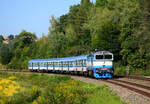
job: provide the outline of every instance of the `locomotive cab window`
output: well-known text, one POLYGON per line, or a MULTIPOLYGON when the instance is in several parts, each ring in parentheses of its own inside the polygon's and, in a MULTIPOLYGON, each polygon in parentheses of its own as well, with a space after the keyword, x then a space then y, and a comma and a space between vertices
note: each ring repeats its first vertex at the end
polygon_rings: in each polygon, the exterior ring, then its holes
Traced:
POLYGON ((105 59, 112 59, 112 55, 105 55, 105 59))
POLYGON ((103 59, 103 55, 96 55, 96 59, 103 59))

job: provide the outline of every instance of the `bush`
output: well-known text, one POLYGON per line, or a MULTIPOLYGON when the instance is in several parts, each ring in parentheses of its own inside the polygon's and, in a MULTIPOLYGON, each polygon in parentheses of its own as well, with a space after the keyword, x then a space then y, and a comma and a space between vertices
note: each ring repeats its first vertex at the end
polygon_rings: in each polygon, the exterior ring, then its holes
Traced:
POLYGON ((126 67, 127 66, 124 66, 119 63, 114 63, 114 75, 126 75, 127 74, 126 67))

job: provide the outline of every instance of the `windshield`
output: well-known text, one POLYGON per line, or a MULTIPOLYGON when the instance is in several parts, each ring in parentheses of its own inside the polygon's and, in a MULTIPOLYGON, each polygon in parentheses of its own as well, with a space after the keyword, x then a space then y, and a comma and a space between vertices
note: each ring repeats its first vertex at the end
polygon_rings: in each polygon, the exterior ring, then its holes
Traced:
POLYGON ((112 55, 103 55, 105 56, 101 55, 96 55, 96 59, 112 59, 112 55))
POLYGON ((96 55, 96 59, 103 59, 103 55, 96 55))
POLYGON ((105 55, 105 59, 112 59, 112 55, 105 55))

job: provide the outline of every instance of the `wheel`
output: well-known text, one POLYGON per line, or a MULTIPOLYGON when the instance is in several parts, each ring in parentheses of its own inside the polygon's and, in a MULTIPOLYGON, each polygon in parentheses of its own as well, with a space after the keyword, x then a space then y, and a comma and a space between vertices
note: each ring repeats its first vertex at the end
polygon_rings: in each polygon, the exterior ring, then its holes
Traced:
POLYGON ((88 76, 93 78, 94 76, 94 75, 93 71, 88 71, 88 76))

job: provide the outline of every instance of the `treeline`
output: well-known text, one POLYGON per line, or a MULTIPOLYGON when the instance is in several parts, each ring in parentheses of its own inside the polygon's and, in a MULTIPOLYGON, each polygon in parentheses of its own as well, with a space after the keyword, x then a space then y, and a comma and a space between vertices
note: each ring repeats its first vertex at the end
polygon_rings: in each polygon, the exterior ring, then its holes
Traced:
POLYGON ((9 39, 9 44, 2 44, 1 39, 0 52, 0 62, 8 68, 18 69, 22 69, 27 68, 29 59, 46 58, 52 58, 61 57, 74 56, 83 54, 87 54, 95 49, 106 50, 114 53, 115 57, 115 62, 116 62, 124 66, 128 66, 133 69, 142 69, 146 70, 150 69, 150 4, 149 0, 96 0, 96 3, 91 3, 90 0, 81 0, 81 4, 71 6, 68 14, 63 15, 58 18, 54 18, 54 16, 52 16, 50 21, 51 25, 49 32, 47 36, 43 35, 40 39, 37 39, 35 34, 29 32, 23 31, 15 37, 9 39))

